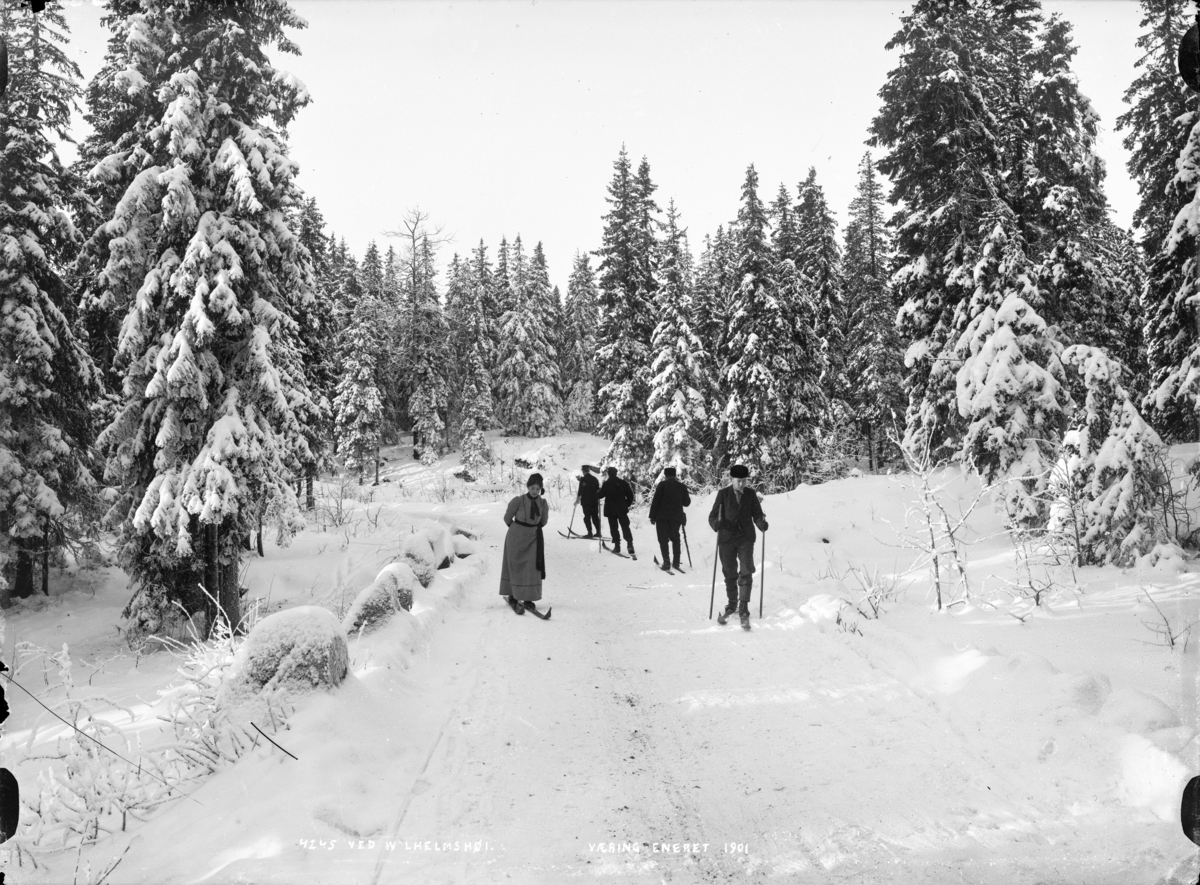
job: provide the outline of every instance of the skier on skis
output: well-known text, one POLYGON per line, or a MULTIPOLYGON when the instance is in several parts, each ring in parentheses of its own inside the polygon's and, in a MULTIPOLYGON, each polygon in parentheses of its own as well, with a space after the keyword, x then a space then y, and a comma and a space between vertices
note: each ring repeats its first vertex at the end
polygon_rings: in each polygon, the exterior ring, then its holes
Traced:
POLYGON ((728 601, 723 614, 718 620, 722 623, 736 611, 744 628, 749 628, 749 603, 755 569, 754 562, 755 527, 766 533, 768 526, 755 490, 748 486, 749 469, 744 465, 736 464, 730 468, 731 484, 718 491, 709 518, 710 527, 718 534, 718 548, 728 601))
POLYGON ((607 478, 600 488, 597 497, 605 499, 604 514, 608 520, 614 552, 621 553, 621 541, 617 530, 619 526, 627 544, 629 555, 635 555, 628 514, 629 507, 634 503, 634 494, 632 488, 627 481, 617 476, 617 468, 610 466, 607 470, 607 478))
POLYGON ((691 500, 687 487, 676 479, 676 467, 664 467, 663 472, 664 479, 656 486, 649 510, 649 517, 651 524, 656 526, 657 536, 662 556, 661 570, 680 569, 680 528, 686 521, 685 507, 690 506, 691 500), (668 542, 671 547, 671 554, 668 558, 668 542))
POLYGON ((594 468, 585 463, 582 467, 583 474, 580 478, 575 504, 582 506, 585 527, 587 533, 584 537, 589 540, 602 535, 599 511, 599 500, 598 495, 600 484, 597 478, 591 474, 594 468))
POLYGON ((514 497, 508 504, 503 520, 508 527, 503 550, 499 592, 518 614, 523 614, 526 609, 536 609, 535 603, 542 598, 542 582, 545 577, 544 542, 542 528, 548 521, 549 505, 541 497, 543 489, 543 479, 540 473, 533 473, 527 478, 527 493, 514 497))

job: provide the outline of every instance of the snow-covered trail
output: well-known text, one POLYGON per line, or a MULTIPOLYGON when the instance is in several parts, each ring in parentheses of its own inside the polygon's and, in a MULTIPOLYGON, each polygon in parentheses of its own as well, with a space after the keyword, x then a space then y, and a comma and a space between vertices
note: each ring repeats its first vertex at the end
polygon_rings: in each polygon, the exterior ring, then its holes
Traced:
POLYGON ((687 575, 668 576, 654 568, 649 550, 635 563, 547 532, 546 604, 555 606, 552 622, 514 616, 495 593, 491 576, 433 640, 428 658, 415 664, 412 675, 464 672, 411 796, 398 797, 392 845, 373 859, 372 882, 556 883, 582 875, 629 882, 724 882, 735 876, 765 881, 824 882, 832 875, 870 882, 1150 882, 1137 859, 1139 833, 1094 816, 1077 828, 1054 784, 1031 796, 1026 777, 1008 778, 1002 720, 990 735, 896 675, 903 651, 867 658, 861 640, 796 618, 755 620, 752 633, 707 621, 711 552, 693 550, 697 567, 687 575), (482 852, 453 850, 453 842, 483 844, 482 852))

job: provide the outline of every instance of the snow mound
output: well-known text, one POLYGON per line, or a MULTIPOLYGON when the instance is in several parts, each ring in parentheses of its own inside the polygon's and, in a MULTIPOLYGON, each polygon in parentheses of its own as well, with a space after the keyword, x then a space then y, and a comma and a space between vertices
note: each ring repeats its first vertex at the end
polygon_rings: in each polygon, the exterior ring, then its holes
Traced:
POLYGON ((347 633, 368 632, 382 625, 398 610, 412 608, 414 589, 419 583, 411 567, 405 562, 394 562, 382 569, 374 582, 357 595, 343 620, 343 626, 347 633))
POLYGON ((816 624, 829 623, 836 623, 839 614, 845 604, 844 600, 827 594, 819 594, 812 597, 805 603, 799 607, 800 614, 810 621, 816 624))
POLYGON ((1196 730, 1190 726, 1181 726, 1166 728, 1149 732, 1146 737, 1160 749, 1179 756, 1196 735, 1196 730))
POLYGON ((1179 797, 1191 774, 1179 759, 1157 747, 1142 735, 1130 734, 1123 739, 1119 752, 1120 778, 1115 793, 1123 804, 1134 807, 1147 808, 1163 821, 1179 820, 1180 810, 1179 797))
POLYGON ((349 658, 347 643, 341 624, 331 612, 318 606, 300 606, 272 614, 257 623, 240 648, 235 666, 234 686, 257 691, 279 687, 300 689, 333 687, 341 683, 347 674, 349 658))
POLYGON ((991 658, 973 647, 957 654, 939 658, 932 663, 928 671, 918 679, 918 684, 926 690, 942 694, 952 694, 962 690, 972 673, 986 665, 991 658))
POLYGON ((470 538, 464 535, 455 533, 452 538, 454 553, 456 558, 464 558, 474 555, 478 553, 479 548, 476 542, 470 538))
POLYGON ((1062 674, 1055 678, 1060 688, 1072 706, 1089 715, 1096 715, 1104 705, 1112 691, 1110 680, 1105 674, 1062 674))
POLYGON ((433 560, 437 569, 444 569, 451 565, 455 557, 453 535, 448 527, 440 523, 433 523, 422 529, 428 540, 433 554, 433 560))
POLYGON ((1134 565, 1135 571, 1146 571, 1170 574, 1176 574, 1187 571, 1187 566, 1184 560, 1183 551, 1178 545, 1171 543, 1158 543, 1150 551, 1136 559, 1134 565))
POLYGON ((432 542, 425 531, 421 531, 411 534, 401 542, 401 559, 409 565, 422 587, 428 587, 433 580, 435 574, 437 563, 432 542))
POLYGON ((1181 722, 1175 712, 1158 698, 1136 689, 1118 689, 1112 693, 1099 712, 1101 720, 1129 731, 1141 734, 1179 726, 1181 722))

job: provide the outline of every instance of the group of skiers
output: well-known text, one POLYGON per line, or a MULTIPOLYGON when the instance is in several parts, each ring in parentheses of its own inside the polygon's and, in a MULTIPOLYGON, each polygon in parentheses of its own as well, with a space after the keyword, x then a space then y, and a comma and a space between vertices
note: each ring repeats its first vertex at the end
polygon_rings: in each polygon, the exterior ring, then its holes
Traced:
MULTIPOLYGON (((717 544, 728 603, 717 621, 722 624, 736 612, 744 628, 749 629, 749 603, 755 569, 753 557, 757 529, 766 533, 768 526, 756 491, 748 485, 749 469, 737 463, 729 469, 730 484, 718 491, 707 522, 717 535, 717 544)), ((535 472, 527 480, 527 492, 510 500, 503 519, 508 528, 502 559, 499 592, 519 615, 529 610, 544 619, 550 617, 550 609, 542 614, 535 605, 541 598, 545 570, 543 529, 548 519, 548 504, 542 499, 543 477, 535 472)), ((602 498, 613 552, 620 554, 622 537, 630 556, 635 554, 628 513, 636 498, 630 484, 611 466, 602 485, 594 474, 597 468, 584 464, 575 503, 582 509, 586 534, 574 537, 603 540, 598 506, 602 498)), ((685 509, 692 502, 688 488, 677 479, 675 467, 666 467, 653 495, 648 515, 655 528, 662 558, 660 568, 665 571, 680 570, 680 529, 687 523, 685 509)))

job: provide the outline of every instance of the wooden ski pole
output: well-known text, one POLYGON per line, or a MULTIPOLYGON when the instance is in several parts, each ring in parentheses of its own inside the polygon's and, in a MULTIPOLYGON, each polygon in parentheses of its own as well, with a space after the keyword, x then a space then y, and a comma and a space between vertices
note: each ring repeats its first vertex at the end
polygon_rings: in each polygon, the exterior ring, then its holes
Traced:
POLYGON ((719 552, 719 533, 716 549, 714 552, 714 561, 712 581, 712 590, 710 594, 710 608, 709 619, 711 620, 713 616, 713 609, 715 597, 715 584, 717 565, 717 560, 719 552))
POLYGON ((760 571, 760 620, 763 616, 763 599, 765 584, 765 539, 766 531, 763 529, 763 547, 760 571))
MULTIPOLYGON (((723 522, 723 506, 722 504, 720 515, 720 520, 718 524, 716 549, 714 553, 714 561, 712 583, 712 590, 710 594, 710 611, 709 618, 711 621, 713 614, 713 608, 715 597, 715 584, 717 565, 717 561, 719 554, 719 539, 720 527, 723 522)), ((690 561, 690 553, 689 555, 689 563, 690 561)))
POLYGON ((692 568, 692 560, 690 554, 690 548, 688 544, 686 532, 686 524, 681 526, 682 532, 685 549, 687 553, 689 564, 689 569, 692 568))
POLYGON ((577 498, 574 505, 568 528, 568 538, 573 534, 573 528, 572 530, 574 516, 579 503, 578 498, 577 498))

